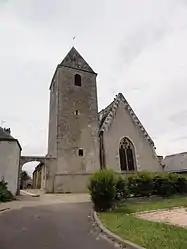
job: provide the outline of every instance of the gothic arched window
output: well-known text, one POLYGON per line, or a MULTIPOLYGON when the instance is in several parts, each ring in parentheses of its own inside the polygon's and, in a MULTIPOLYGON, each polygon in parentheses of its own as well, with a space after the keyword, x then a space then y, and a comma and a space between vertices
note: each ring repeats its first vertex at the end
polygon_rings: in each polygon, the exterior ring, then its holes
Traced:
POLYGON ((132 143, 128 138, 125 137, 121 140, 119 149, 120 161, 120 166, 122 171, 134 171, 135 169, 135 152, 134 147, 132 143))
POLYGON ((81 86, 81 76, 78 74, 76 74, 74 78, 74 84, 77 86, 81 86))

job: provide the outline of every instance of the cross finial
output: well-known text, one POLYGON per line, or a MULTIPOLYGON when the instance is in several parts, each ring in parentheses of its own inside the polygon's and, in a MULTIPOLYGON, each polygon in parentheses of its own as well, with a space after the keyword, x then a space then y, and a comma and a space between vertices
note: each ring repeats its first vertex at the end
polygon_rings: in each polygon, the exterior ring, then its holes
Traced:
POLYGON ((72 39, 73 41, 73 45, 74 47, 76 37, 74 35, 72 39))

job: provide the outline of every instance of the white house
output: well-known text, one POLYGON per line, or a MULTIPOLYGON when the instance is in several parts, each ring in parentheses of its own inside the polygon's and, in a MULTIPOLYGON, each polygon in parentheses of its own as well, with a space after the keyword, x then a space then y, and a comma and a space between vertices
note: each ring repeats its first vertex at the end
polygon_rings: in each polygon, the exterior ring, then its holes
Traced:
POLYGON ((10 129, 7 129, 0 127, 0 182, 3 178, 7 183, 8 181, 8 189, 13 193, 11 194, 16 195, 18 189, 19 169, 19 164, 21 152, 21 147, 17 139, 13 138, 10 133, 10 129))

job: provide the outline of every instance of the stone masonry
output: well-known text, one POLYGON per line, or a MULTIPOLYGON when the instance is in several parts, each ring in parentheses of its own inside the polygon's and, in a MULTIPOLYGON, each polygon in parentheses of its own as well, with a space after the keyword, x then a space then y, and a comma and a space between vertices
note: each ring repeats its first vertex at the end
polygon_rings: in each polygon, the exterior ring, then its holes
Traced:
POLYGON ((45 192, 86 192, 88 180, 91 174, 97 170, 105 168, 112 168, 115 172, 135 171, 139 170, 160 171, 162 170, 159 159, 156 154, 155 150, 154 143, 128 103, 124 97, 120 92, 109 106, 98 113, 98 109, 96 79, 97 75, 79 53, 73 47, 63 60, 57 67, 50 86, 50 102, 49 125, 48 150, 47 158, 53 158, 45 166, 46 170, 45 185, 45 192), (130 147, 126 147, 120 148, 122 141, 128 141, 130 147))
POLYGON ((79 182, 87 180, 89 175, 100 168, 99 159, 98 120, 98 110, 97 97, 96 78, 97 74, 93 71, 76 50, 73 47, 60 65, 58 65, 50 87, 50 105, 49 128, 49 134, 48 155, 56 158, 48 169, 47 188, 47 192, 83 192, 82 186, 79 190, 80 184, 77 183, 79 182), (75 75, 78 74, 81 78, 81 86, 75 85, 75 75))

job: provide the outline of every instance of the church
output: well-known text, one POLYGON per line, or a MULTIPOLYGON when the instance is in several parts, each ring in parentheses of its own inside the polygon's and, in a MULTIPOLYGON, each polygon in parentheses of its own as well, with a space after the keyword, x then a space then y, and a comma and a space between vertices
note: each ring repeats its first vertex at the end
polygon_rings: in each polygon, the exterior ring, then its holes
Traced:
POLYGON ((97 74, 89 65, 73 46, 61 63, 57 67, 51 82, 50 89, 49 133, 48 142, 48 153, 46 158, 50 158, 49 163, 43 166, 44 171, 42 180, 45 181, 44 188, 46 192, 61 192, 65 193, 76 192, 86 192, 88 179, 93 172, 102 169, 112 169, 116 172, 124 173, 144 170, 156 172, 163 170, 159 158, 156 153, 154 143, 146 130, 123 95, 122 93, 118 93, 110 104, 104 109, 98 112, 97 85, 96 82, 97 74))

